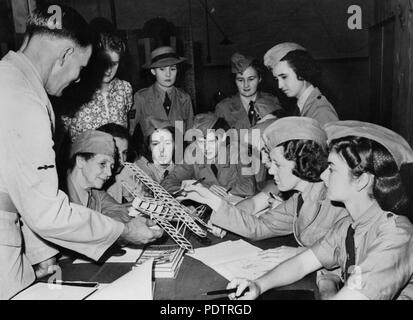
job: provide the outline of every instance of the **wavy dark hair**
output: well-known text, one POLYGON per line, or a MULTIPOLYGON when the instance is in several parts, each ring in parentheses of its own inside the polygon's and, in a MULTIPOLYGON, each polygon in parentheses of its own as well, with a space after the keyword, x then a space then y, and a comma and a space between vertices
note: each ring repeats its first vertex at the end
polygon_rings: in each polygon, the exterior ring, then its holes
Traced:
MULTIPOLYGON (((143 154, 147 160, 151 163, 153 163, 152 153, 150 147, 152 134, 146 138, 145 141, 144 151, 143 154)), ((164 130, 166 130, 170 132, 171 133, 174 144, 175 144, 175 138, 174 127, 170 126, 166 127, 161 129, 164 130)), ((175 148, 173 148, 173 155, 172 157, 174 163, 175 161, 175 148)))
POLYGON ((340 155, 346 162, 349 167, 354 178, 360 177, 364 173, 371 173, 374 177, 373 187, 371 197, 373 197, 384 211, 391 211, 397 214, 407 215, 406 209, 408 204, 408 199, 402 181, 399 169, 393 157, 385 147, 373 140, 363 137, 350 136, 333 140, 330 145, 330 150, 340 155))
POLYGON ((297 76, 298 80, 304 80, 316 86, 320 84, 322 72, 321 67, 317 61, 306 51, 302 50, 294 50, 285 55, 280 61, 286 61, 291 68, 293 69, 297 76))
POLYGON ((312 140, 290 140, 279 145, 284 147, 284 157, 288 160, 295 162, 295 166, 291 173, 303 180, 314 183, 322 181, 320 177, 322 173, 328 166, 328 154, 326 149, 318 143, 312 140))

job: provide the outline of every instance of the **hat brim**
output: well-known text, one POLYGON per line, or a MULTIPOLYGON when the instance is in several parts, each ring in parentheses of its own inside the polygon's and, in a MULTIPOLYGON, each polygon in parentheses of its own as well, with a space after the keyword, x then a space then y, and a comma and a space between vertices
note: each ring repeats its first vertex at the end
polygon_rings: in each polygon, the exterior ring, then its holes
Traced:
POLYGON ((183 62, 187 60, 187 59, 183 57, 176 58, 170 57, 172 58, 167 58, 159 60, 154 63, 144 63, 146 64, 142 65, 142 68, 149 69, 156 68, 165 67, 178 64, 183 62))

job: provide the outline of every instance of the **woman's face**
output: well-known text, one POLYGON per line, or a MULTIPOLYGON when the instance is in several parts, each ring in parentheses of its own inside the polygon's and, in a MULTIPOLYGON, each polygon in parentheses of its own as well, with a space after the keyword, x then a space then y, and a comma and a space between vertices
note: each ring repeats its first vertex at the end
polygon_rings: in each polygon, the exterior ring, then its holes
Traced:
POLYGON ((256 70, 252 67, 250 66, 242 73, 237 73, 235 77, 235 82, 237 86, 239 92, 241 96, 248 97, 254 96, 257 92, 258 88, 258 86, 261 80, 258 75, 256 70))
POLYGON ((165 89, 172 87, 175 83, 177 75, 177 68, 176 64, 171 66, 162 67, 151 69, 151 73, 156 77, 156 81, 158 85, 165 89))
POLYGON ((174 144, 172 134, 169 130, 165 129, 156 130, 151 136, 150 143, 150 149, 152 154, 152 158, 154 163, 160 165, 168 165, 172 163, 174 144))
POLYGON ((123 138, 118 137, 114 137, 115 142, 118 150, 119 156, 119 161, 122 166, 126 161, 127 159, 128 145, 128 140, 123 138))
POLYGON ((294 97, 299 98, 306 88, 306 81, 298 79, 295 72, 290 66, 287 61, 280 61, 272 70, 273 75, 278 81, 278 85, 279 89, 283 91, 288 97, 294 97))
POLYGON ((286 191, 295 190, 298 185, 302 180, 293 174, 292 171, 295 166, 295 161, 287 160, 284 156, 284 146, 279 146, 270 151, 270 158, 271 162, 270 166, 269 173, 274 176, 274 180, 278 187, 280 191, 286 191))
POLYGON ((328 199, 333 201, 344 202, 352 198, 353 192, 355 188, 354 180, 352 178, 350 169, 345 160, 340 155, 335 152, 330 152, 328 159, 329 166, 327 168, 321 175, 321 178, 324 182, 328 189, 327 195, 328 199))
POLYGON ((111 62, 111 67, 109 67, 104 74, 103 83, 109 83, 112 81, 116 74, 119 66, 119 63, 120 57, 118 53, 114 51, 106 51, 106 52, 110 58, 111 62))
POLYGON ((90 188, 101 189, 106 181, 110 178, 112 174, 112 170, 114 166, 114 158, 110 156, 101 154, 97 154, 89 160, 85 160, 80 157, 77 162, 77 165, 81 171, 83 177, 86 184, 85 187, 90 188))

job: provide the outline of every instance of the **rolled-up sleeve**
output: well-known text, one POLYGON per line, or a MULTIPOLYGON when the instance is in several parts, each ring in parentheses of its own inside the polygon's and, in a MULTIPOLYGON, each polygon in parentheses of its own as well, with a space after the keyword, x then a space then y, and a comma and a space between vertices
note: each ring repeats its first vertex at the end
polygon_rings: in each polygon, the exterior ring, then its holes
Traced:
POLYGON ((345 237, 349 223, 341 220, 334 225, 334 226, 324 237, 320 239, 314 244, 310 248, 317 258, 323 267, 327 269, 332 269, 339 266, 339 260, 340 256, 345 248, 343 240, 345 237))
POLYGON ((37 235, 48 241, 81 253, 94 259, 98 259, 106 250, 122 233, 124 225, 100 214, 81 206, 70 204, 66 195, 58 189, 58 182, 50 123, 46 108, 38 98, 29 92, 14 90, 6 94, 2 90, 2 99, 7 99, 8 103, 2 103, 2 108, 0 124, 0 174, 6 190, 27 226, 37 235))

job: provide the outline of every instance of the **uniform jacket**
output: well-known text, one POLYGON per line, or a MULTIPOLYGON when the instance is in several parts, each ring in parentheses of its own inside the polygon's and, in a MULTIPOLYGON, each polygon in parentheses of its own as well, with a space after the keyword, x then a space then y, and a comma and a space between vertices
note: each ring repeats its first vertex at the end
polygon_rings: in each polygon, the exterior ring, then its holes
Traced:
POLYGON ((55 118, 54 113, 38 72, 33 65, 22 53, 10 51, 0 62, 0 189, 1 195, 0 203, 0 298, 9 298, 32 283, 35 277, 31 262, 48 259, 56 253, 55 249, 48 249, 45 240, 81 253, 94 259, 98 259, 122 233, 125 225, 87 208, 69 203, 68 196, 58 189, 58 183, 52 137, 55 118), (31 236, 37 236, 36 240, 29 241, 23 232, 22 223, 30 230, 31 236), (36 245, 40 253, 40 260, 34 252, 30 253, 32 243, 36 245))
POLYGON ((275 208, 269 210, 261 215, 257 216, 250 214, 251 210, 247 201, 235 206, 223 201, 218 210, 211 215, 211 222, 220 227, 254 240, 259 240, 277 236, 287 235, 293 233, 298 243, 303 246, 307 247, 313 244, 331 229, 335 222, 348 215, 346 209, 337 206, 333 206, 329 200, 325 198, 326 188, 323 182, 311 183, 302 194, 304 202, 299 214, 297 216, 297 206, 298 192, 275 208))
POLYGON ((131 122, 130 131, 132 135, 138 122, 141 126, 144 136, 148 136, 148 130, 145 126, 144 119, 150 116, 164 120, 169 120, 174 125, 176 120, 184 120, 184 131, 192 127, 194 117, 192 104, 190 96, 182 90, 175 87, 168 93, 172 103, 168 116, 163 106, 165 95, 165 93, 159 89, 156 84, 156 83, 149 87, 139 90, 134 96, 134 104, 132 109, 136 110, 135 117, 131 122))
POLYGON ((368 298, 373 300, 384 299, 413 299, 413 226, 406 217, 396 215, 390 212, 385 212, 375 203, 360 217, 355 222, 350 216, 337 222, 334 227, 325 236, 313 245, 311 249, 323 266, 329 268, 340 266, 344 271, 347 255, 345 241, 350 224, 355 229, 354 240, 356 251, 355 261, 356 265, 346 284, 347 285, 353 284, 352 288, 360 292, 368 298))
POLYGON ((318 88, 314 88, 305 102, 302 110, 301 111, 301 116, 312 118, 318 121, 322 126, 326 123, 339 120, 338 116, 334 108, 328 100, 321 93, 318 88))
MULTIPOLYGON (((124 206, 120 204, 105 191, 103 190, 91 189, 89 192, 89 197, 86 206, 91 209, 101 213, 106 216, 113 218, 115 220, 126 223, 131 219, 128 214, 128 209, 124 206)), ((69 173, 67 181, 67 191, 70 201, 79 205, 83 205, 81 200, 71 178, 69 173)))
MULTIPOLYGON (((247 111, 243 105, 239 94, 237 94, 223 100, 216 105, 215 112, 216 115, 225 119, 232 128, 241 129, 247 129, 251 127, 248 117, 247 111)), ((262 97, 273 100, 273 104, 276 109, 282 109, 278 100, 275 96, 265 92, 257 92, 257 100, 262 97)), ((256 105, 256 111, 260 118, 262 118, 273 110, 266 109, 260 109, 264 107, 263 105, 256 105)))
MULTIPOLYGON (((195 163, 191 164, 187 163, 179 164, 175 164, 175 167, 163 181, 161 185, 169 192, 174 192, 180 189, 183 180, 190 180, 205 177, 205 179, 202 183, 204 186, 209 187, 215 184, 216 185, 221 186, 227 189, 231 187, 231 194, 244 197, 254 195, 256 191, 255 181, 253 175, 241 175, 242 165, 238 164, 231 164, 230 153, 231 155, 230 148, 222 147, 227 151, 226 163, 220 164, 216 164, 217 168, 217 177, 211 168, 211 164, 204 163, 206 164, 195 163)), ((187 153, 191 145, 184 151, 187 153)))

